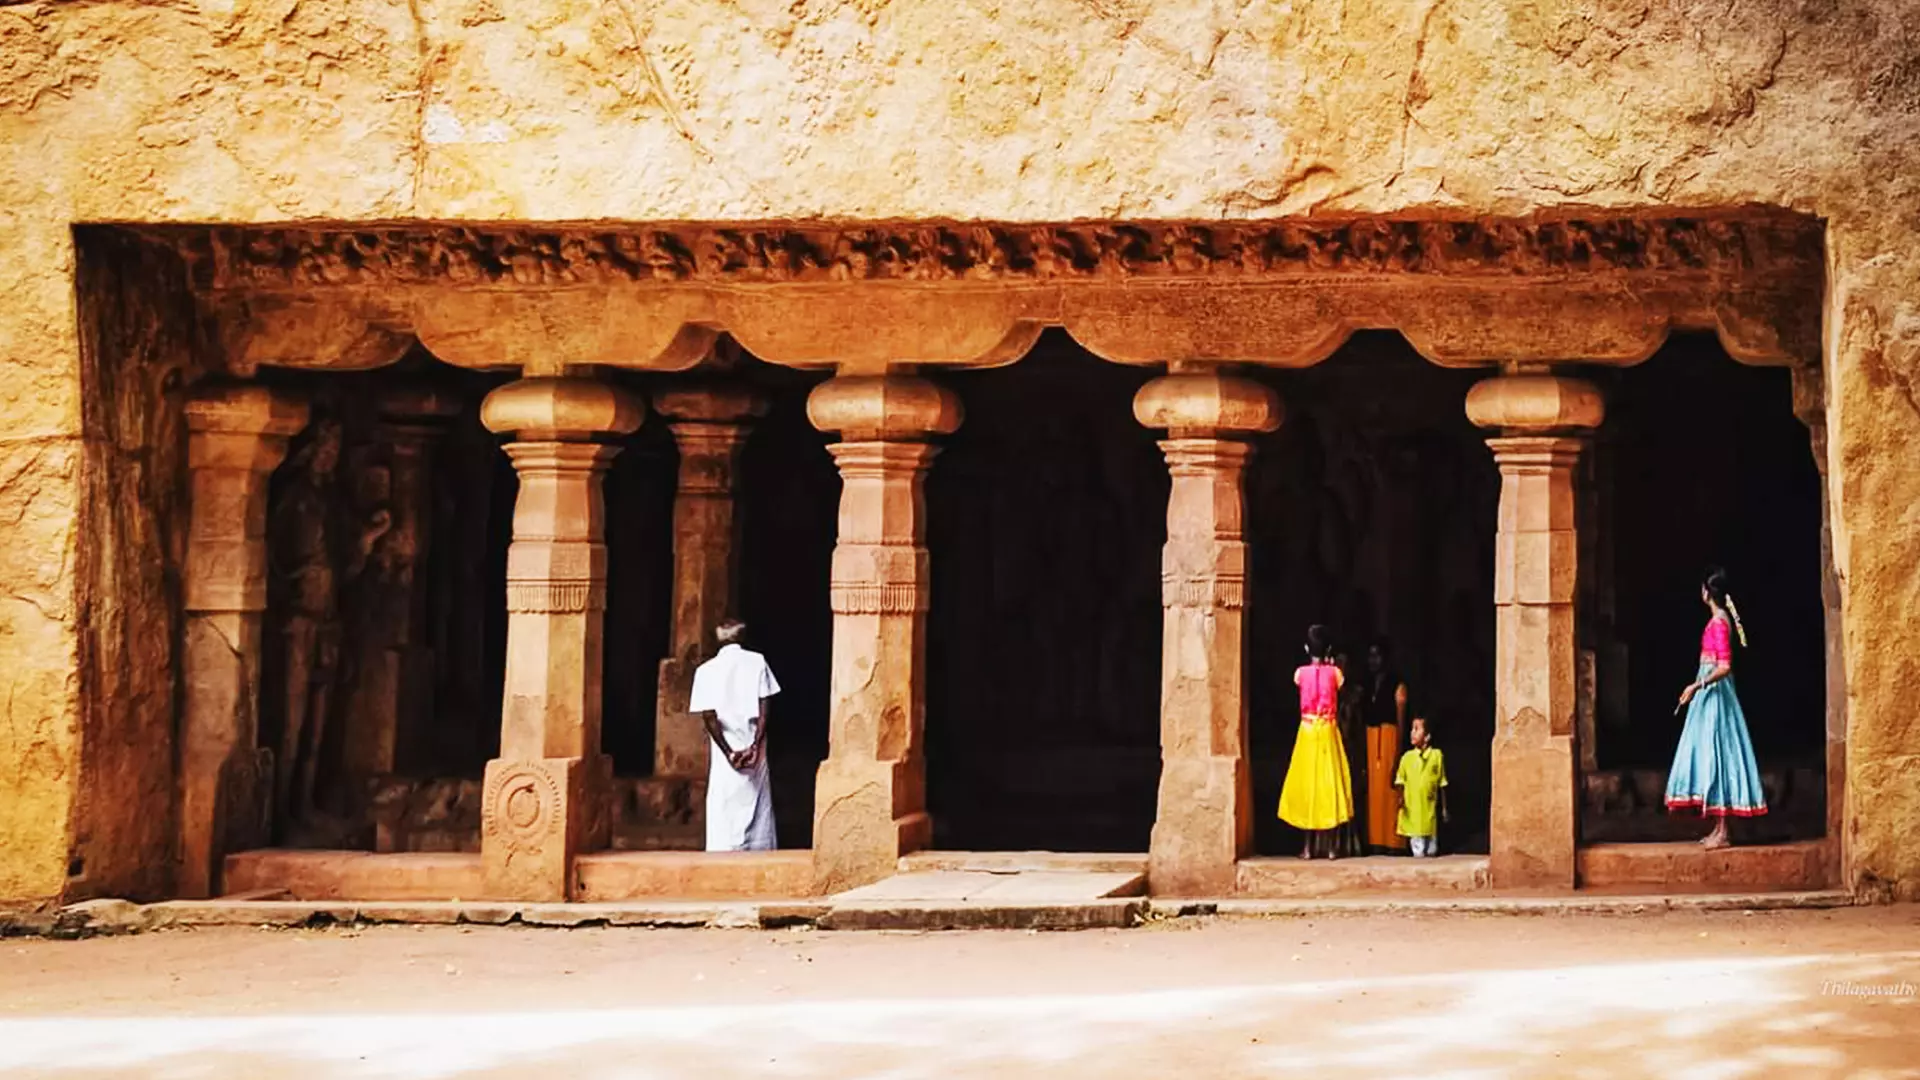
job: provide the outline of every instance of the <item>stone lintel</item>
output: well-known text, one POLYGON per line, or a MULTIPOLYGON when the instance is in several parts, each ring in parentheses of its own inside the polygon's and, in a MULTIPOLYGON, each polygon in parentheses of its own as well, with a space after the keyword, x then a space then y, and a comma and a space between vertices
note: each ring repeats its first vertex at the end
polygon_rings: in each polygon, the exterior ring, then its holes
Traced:
POLYGON ((708 361, 722 328, 763 360, 811 369, 901 363, 990 366, 1019 358, 1044 326, 1062 326, 1095 353, 1120 363, 1157 364, 1166 357, 1298 367, 1323 360, 1355 329, 1399 329, 1430 361, 1478 367, 1488 355, 1630 364, 1646 359, 1675 327, 1716 331, 1737 360, 1769 364, 1818 362, 1825 269, 1824 224, 1806 215, 1745 209, 1647 215, 1545 214, 1521 218, 1364 217, 1345 220, 1028 223, 877 222, 806 225, 767 223, 356 225, 323 228, 149 226, 138 230, 184 256, 194 289, 215 296, 235 366, 364 367, 393 362, 416 334, 438 356, 461 366, 557 373, 556 356, 569 362, 679 371, 708 361))

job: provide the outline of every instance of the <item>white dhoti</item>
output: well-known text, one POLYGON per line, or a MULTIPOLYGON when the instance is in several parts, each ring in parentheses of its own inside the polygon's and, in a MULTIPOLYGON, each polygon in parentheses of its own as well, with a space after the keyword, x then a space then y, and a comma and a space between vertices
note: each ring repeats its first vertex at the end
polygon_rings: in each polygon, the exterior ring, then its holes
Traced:
MULTIPOLYGON (((772 850, 778 846, 768 766, 764 755, 744 773, 735 769, 719 753, 712 753, 706 798, 706 850, 713 852, 772 850)), ((729 732, 729 744, 739 745, 729 732)))
MULTIPOLYGON (((772 850, 778 846, 768 766, 765 753, 745 772, 735 769, 718 747, 709 747, 710 764, 706 801, 706 851, 772 850)), ((778 693, 780 689, 762 655, 729 643, 696 670, 689 706, 691 712, 713 712, 729 747, 736 752, 752 746, 756 737, 762 699, 778 693)))

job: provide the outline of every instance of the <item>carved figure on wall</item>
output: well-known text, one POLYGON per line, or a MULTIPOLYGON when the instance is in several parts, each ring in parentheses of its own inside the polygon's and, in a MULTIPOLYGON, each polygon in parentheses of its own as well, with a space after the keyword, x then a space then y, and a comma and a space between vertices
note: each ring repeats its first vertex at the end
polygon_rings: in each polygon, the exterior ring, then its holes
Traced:
POLYGON ((329 417, 316 423, 310 441, 296 456, 271 514, 269 550, 273 573, 285 584, 287 608, 281 630, 285 697, 281 735, 275 757, 275 808, 280 830, 312 812, 320 754, 340 677, 340 587, 358 577, 373 545, 391 524, 384 506, 343 528, 337 520, 338 482, 343 436, 339 422, 329 417))
POLYGON ((272 509, 269 552, 274 576, 286 584, 287 608, 281 628, 285 696, 280 741, 276 749, 275 818, 281 831, 307 803, 297 796, 307 761, 319 744, 312 734, 315 718, 326 714, 338 659, 337 601, 334 558, 331 550, 330 503, 341 451, 342 433, 338 422, 329 418, 315 424, 310 441, 290 461, 286 481, 272 509))

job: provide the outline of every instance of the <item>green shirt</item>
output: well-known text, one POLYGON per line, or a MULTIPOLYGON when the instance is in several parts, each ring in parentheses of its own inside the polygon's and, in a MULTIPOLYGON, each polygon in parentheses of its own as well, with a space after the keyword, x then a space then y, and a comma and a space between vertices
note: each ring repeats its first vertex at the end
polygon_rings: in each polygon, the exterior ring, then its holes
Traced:
POLYGON ((1437 795, 1439 789, 1447 786, 1442 751, 1429 747, 1424 749, 1412 749, 1403 754, 1397 768, 1394 783, 1404 790, 1397 822, 1397 831, 1400 835, 1424 837, 1437 835, 1437 795))

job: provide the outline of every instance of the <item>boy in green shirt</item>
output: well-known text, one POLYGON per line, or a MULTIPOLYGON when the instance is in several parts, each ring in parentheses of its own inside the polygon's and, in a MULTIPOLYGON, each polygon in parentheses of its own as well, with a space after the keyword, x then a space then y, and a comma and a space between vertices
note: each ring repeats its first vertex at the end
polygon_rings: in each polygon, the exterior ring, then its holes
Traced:
POLYGON ((1417 858, 1437 855, 1437 834, 1439 822, 1447 820, 1444 792, 1447 783, 1442 752, 1431 746, 1427 719, 1416 716, 1411 723, 1410 740, 1412 748, 1405 752, 1398 763, 1394 784, 1403 791, 1397 822, 1397 833, 1408 838, 1411 854, 1417 858))

